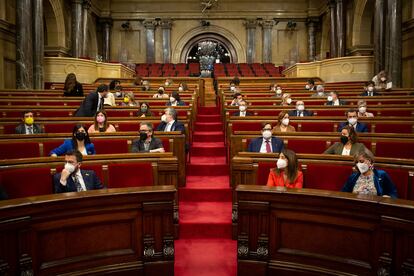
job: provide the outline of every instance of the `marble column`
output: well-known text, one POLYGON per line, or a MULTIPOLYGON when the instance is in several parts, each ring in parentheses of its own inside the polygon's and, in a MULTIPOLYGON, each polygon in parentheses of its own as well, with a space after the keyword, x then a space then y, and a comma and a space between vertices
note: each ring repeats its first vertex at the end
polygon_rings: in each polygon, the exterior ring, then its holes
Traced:
POLYGON ((308 18, 307 20, 308 40, 308 61, 315 61, 316 59, 316 29, 318 21, 318 19, 316 18, 308 18))
POLYGON ((33 0, 33 28, 34 28, 33 32, 34 36, 33 37, 33 74, 34 78, 33 82, 34 86, 34 89, 44 89, 44 74, 43 70, 44 50, 44 35, 43 12, 43 0, 33 0))
POLYGON ((384 2, 387 0, 375 0, 374 23, 374 71, 376 75, 379 71, 384 70, 385 66, 385 7, 384 2))
POLYGON ((275 24, 276 23, 272 20, 267 20, 262 23, 263 33, 263 53, 262 62, 265 63, 271 63, 272 61, 272 29, 275 24))
POLYGON ((16 83, 18 89, 33 89, 33 40, 32 33, 33 35, 32 22, 32 0, 17 0, 16 3, 16 83))
POLYGON ((343 5, 344 7, 344 0, 336 0, 336 17, 337 23, 336 27, 337 35, 337 57, 342 57, 346 55, 346 31, 345 29, 346 25, 343 5))
POLYGON ((328 2, 330 10, 330 23, 331 21, 330 28, 330 58, 338 57, 337 56, 337 42, 336 44, 337 39, 336 20, 336 0, 329 0, 328 2))
POLYGON ((150 20, 145 20, 144 23, 143 23, 146 29, 146 62, 149 63, 155 63, 155 28, 158 22, 150 20))
POLYGON ((247 58, 246 62, 249 63, 253 63, 255 59, 255 37, 256 33, 257 21, 254 19, 249 19, 244 22, 246 28, 247 34, 247 58))
POLYGON ((81 56, 82 54, 83 32, 82 34, 82 8, 83 0, 72 0, 72 52, 72 56, 77 58, 81 56))
POLYGON ((401 0, 388 0, 387 13, 387 23, 386 27, 389 30, 385 33, 389 35, 386 39, 389 44, 386 48, 386 67, 385 69, 391 77, 392 82, 394 87, 401 87, 402 81, 402 5, 401 0))
POLYGON ((107 62, 111 60, 110 53, 111 32, 113 22, 111 18, 102 18, 101 17, 100 22, 102 26, 103 34, 103 61, 107 62))
POLYGON ((82 56, 84 57, 88 56, 88 24, 89 12, 91 5, 91 0, 83 0, 82 7, 82 56))
POLYGON ((172 21, 170 20, 164 20, 160 23, 162 31, 162 35, 163 57, 163 63, 170 63, 171 61, 171 35, 172 21))

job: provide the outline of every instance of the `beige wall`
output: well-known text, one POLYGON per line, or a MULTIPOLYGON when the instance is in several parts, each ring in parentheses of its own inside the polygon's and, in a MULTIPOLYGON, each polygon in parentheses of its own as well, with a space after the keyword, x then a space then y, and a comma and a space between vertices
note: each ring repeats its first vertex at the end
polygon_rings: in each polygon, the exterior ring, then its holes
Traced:
POLYGON ((16 50, 15 46, 16 42, 15 37, 15 1, 11 0, 2 0, 0 6, 0 89, 5 88, 16 88, 16 50))
POLYGON ((403 87, 414 87, 414 50, 413 52, 414 46, 414 0, 408 1, 403 1, 403 37, 402 46, 403 44, 402 53, 402 71, 403 87))

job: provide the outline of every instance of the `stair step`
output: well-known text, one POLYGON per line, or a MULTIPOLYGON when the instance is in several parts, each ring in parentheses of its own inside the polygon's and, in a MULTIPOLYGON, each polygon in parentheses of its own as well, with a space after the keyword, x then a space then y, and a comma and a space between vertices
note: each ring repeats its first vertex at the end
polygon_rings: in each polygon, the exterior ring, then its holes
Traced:
POLYGON ((214 131, 222 131, 223 129, 223 124, 220 122, 196 122, 195 125, 195 131, 209 131, 207 132, 214 131))
MULTIPOLYGON (((229 168, 227 164, 207 164, 199 163, 197 164, 188 164, 187 167, 187 175, 192 176, 221 176, 228 175, 229 173, 229 168)), ((192 159, 196 158, 198 157, 192 157, 192 159)))
POLYGON ((216 106, 202 106, 204 107, 199 107, 198 112, 199 114, 206 115, 220 115, 219 108, 216 106))
POLYGON ((215 157, 207 156, 197 156, 191 157, 191 161, 189 165, 226 165, 226 156, 224 155, 222 156, 213 156, 215 157))
POLYGON ((208 142, 202 143, 198 142, 194 142, 191 148, 191 156, 211 156, 209 157, 218 156, 222 156, 226 154, 226 149, 223 142, 208 142), (213 145, 208 145, 208 144, 212 144, 213 145))
POLYGON ((226 188, 230 187, 229 176, 227 175, 225 176, 187 176, 186 179, 186 187, 189 188, 220 188, 226 188))
POLYGON ((196 120, 196 122, 221 122, 221 116, 219 115, 210 115, 198 114, 196 120))
POLYGON ((224 133, 221 131, 214 131, 206 132, 194 131, 193 134, 193 141, 196 142, 224 142, 224 133))
POLYGON ((197 188, 193 187, 184 187, 179 189, 179 193, 178 193, 180 201, 191 202, 213 202, 211 201, 220 202, 232 202, 232 191, 230 187, 222 188, 211 188, 201 187, 197 188))
POLYGON ((219 202, 215 201, 211 202, 201 202, 183 201, 179 201, 179 223, 196 223, 200 224, 207 223, 215 223, 232 224, 232 201, 224 202, 219 202))

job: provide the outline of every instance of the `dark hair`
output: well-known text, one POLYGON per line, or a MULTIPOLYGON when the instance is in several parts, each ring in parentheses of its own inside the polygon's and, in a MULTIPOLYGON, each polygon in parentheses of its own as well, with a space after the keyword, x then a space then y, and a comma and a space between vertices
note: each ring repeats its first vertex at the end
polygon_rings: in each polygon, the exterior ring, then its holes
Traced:
POLYGON ((331 91, 331 93, 335 94, 339 99, 339 93, 336 91, 331 91))
POLYGON ((106 110, 100 109, 102 110, 97 111, 94 116, 94 127, 95 131, 99 130, 99 125, 97 121, 97 118, 98 114, 102 113, 105 117, 105 120, 103 125, 104 131, 105 129, 105 132, 108 127, 107 115, 105 111, 106 110))
POLYGON ((27 113, 35 113, 31 110, 24 110, 21 114, 22 118, 24 118, 27 113))
POLYGON ((120 81, 115 79, 116 80, 112 80, 109 85, 109 90, 114 90, 117 85, 118 82, 120 85, 120 81))
POLYGON ((235 100, 238 96, 242 96, 242 94, 238 92, 234 94, 233 97, 235 100))
POLYGON ((262 130, 266 125, 270 125, 272 128, 272 123, 268 122, 264 122, 260 125, 262 125, 262 130))
POLYGON ((315 83, 313 79, 309 79, 308 78, 307 83, 314 85, 315 83))
POLYGON ((66 77, 64 86, 63 90, 66 91, 72 91, 75 87, 77 82, 76 75, 73 73, 69 73, 66 77))
POLYGON ((142 80, 141 76, 136 76, 134 82, 132 82, 136 85, 141 85, 143 80, 142 80))
POLYGON ((76 134, 80 128, 84 128, 85 132, 85 145, 91 143, 88 132, 87 132, 85 127, 81 124, 76 124, 73 129, 72 134, 72 141, 74 148, 75 149, 77 150, 78 149, 78 145, 76 137, 76 134))
POLYGON ((173 97, 177 100, 178 103, 180 100, 180 96, 178 92, 177 91, 173 91, 171 95, 173 97))
POLYGON ((230 83, 231 85, 232 81, 235 85, 239 86, 240 82, 240 78, 239 80, 238 76, 235 76, 230 83))
POLYGON ((153 124, 150 122, 142 121, 144 122, 140 122, 140 128, 142 125, 146 125, 149 129, 150 132, 153 132, 153 124))
POLYGON ((150 105, 146 102, 141 102, 141 104, 139 106, 138 113, 137 111, 137 116, 140 116, 144 114, 147 116, 152 116, 152 114, 150 110, 150 105), (144 106, 144 103, 147 107, 147 111, 144 113, 142 113, 141 108, 143 104, 144 106))
MULTIPOLYGON (((288 160, 288 164, 285 171, 289 183, 293 183, 296 179, 298 174, 298 163, 296 155, 296 153, 290 149, 284 148, 281 152, 286 158, 288 160)), ((277 167, 276 170, 276 171, 279 176, 280 171, 277 167)))
POLYGON ((82 162, 83 161, 83 157, 82 153, 78 150, 76 149, 72 149, 74 150, 70 150, 65 153, 65 156, 75 156, 78 163, 82 162))
POLYGON ((180 84, 183 89, 183 91, 188 91, 189 90, 188 87, 187 83, 183 82, 179 84, 180 87, 180 84))
POLYGON ((106 84, 102 84, 98 86, 96 90, 99 94, 100 93, 103 92, 108 91, 108 86, 106 84))
POLYGON ((371 80, 372 81, 367 81, 365 84, 366 87, 370 85, 371 85, 375 86, 375 83, 371 80))
POLYGON ((341 129, 341 132, 344 128, 345 129, 349 132, 348 133, 349 138, 348 139, 352 142, 350 143, 355 144, 358 140, 358 136, 353 126, 346 125, 346 126, 341 129))
POLYGON ((275 87, 276 86, 277 88, 277 83, 272 83, 271 85, 270 83, 269 89, 272 90, 274 86, 275 87))
POLYGON ((351 108, 349 109, 345 112, 346 117, 347 115, 348 117, 348 113, 355 113, 353 112, 358 113, 358 112, 355 108, 351 108))

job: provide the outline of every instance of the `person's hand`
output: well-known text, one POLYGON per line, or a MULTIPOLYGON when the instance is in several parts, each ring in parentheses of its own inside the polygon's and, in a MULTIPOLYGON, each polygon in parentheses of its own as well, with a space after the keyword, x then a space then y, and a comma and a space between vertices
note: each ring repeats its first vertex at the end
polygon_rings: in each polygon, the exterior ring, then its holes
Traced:
POLYGON ((139 117, 146 117, 145 114, 143 114, 139 117))
POLYGON ((56 157, 58 156, 54 153, 50 155, 52 156, 50 157, 56 157))
POLYGON ((64 186, 66 186, 67 180, 71 173, 67 170, 65 169, 63 169, 61 173, 60 183, 64 186))
POLYGON ((390 196, 388 195, 384 195, 381 197, 390 198, 390 196))

